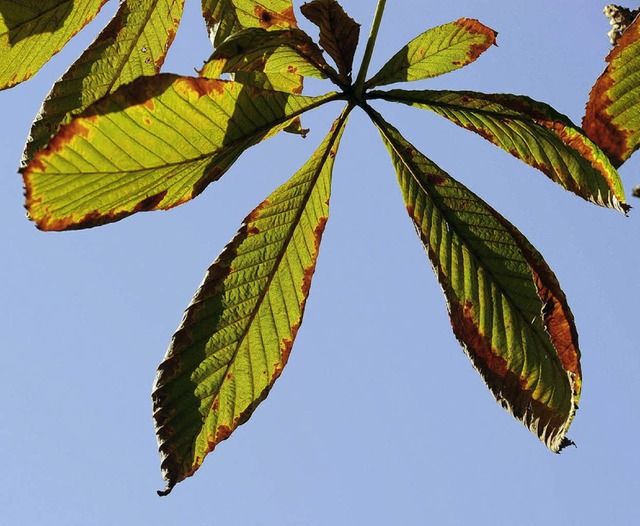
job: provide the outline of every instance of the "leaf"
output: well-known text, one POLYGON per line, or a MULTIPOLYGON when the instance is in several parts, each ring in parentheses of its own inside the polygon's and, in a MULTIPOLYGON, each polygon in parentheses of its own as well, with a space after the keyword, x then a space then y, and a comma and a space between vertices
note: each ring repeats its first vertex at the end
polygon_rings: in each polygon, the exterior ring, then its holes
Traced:
POLYGON ((216 48, 231 35, 244 29, 253 28, 262 28, 268 30, 296 28, 297 24, 291 0, 262 0, 258 2, 250 0, 202 0, 202 11, 212 42, 216 48))
POLYGON ((616 45, 606 58, 608 65, 593 87, 591 91, 582 125, 585 132, 610 158, 614 166, 619 167, 640 147, 640 16, 624 32, 616 45))
POLYGON ((65 0, 0 0, 0 72, 0 90, 9 88, 30 78, 77 33, 97 15, 106 0, 85 0, 81 1, 65 0))
POLYGON ((314 0, 304 4, 300 8, 303 15, 320 28, 320 44, 336 63, 342 81, 348 84, 352 71, 353 61, 359 38, 360 25, 350 18, 336 0, 314 0))
POLYGON ((73 117, 102 97, 138 77, 154 75, 158 73, 176 33, 182 15, 184 0, 129 0, 121 4, 116 15, 90 46, 53 87, 31 129, 31 135, 26 147, 24 158, 27 162, 36 151, 44 147, 60 125, 69 123, 73 117))
POLYGON ((499 403, 533 432, 555 453, 572 442, 565 435, 576 412, 581 389, 580 355, 573 317, 555 276, 535 249, 515 227, 472 192, 452 178, 419 152, 378 115, 374 113, 374 120, 391 155, 408 212, 424 245, 444 293, 454 333, 476 368, 499 403))
POLYGON ((85 228, 116 221, 136 212, 171 208, 188 201, 203 191, 208 184, 219 179, 246 149, 275 134, 304 112, 335 98, 335 93, 317 97, 307 97, 265 90, 225 81, 162 74, 152 77, 140 78, 101 100, 62 128, 46 148, 37 153, 27 167, 22 170, 26 189, 26 205, 31 219, 43 230, 59 230, 85 228))
POLYGON ((237 33, 227 39, 213 54, 200 73, 201 76, 209 78, 220 78, 225 73, 232 73, 235 80, 261 88, 300 94, 303 84, 302 80, 303 76, 326 78, 325 71, 328 67, 319 48, 304 32, 297 29, 272 31, 267 31, 257 28, 252 28, 237 33))
POLYGON ((619 175, 605 154, 576 126, 566 117, 547 105, 524 96, 501 94, 488 94, 466 91, 417 91, 391 90, 387 92, 371 92, 370 97, 399 102, 433 111, 458 125, 474 132, 547 175, 552 180, 571 192, 593 203, 625 212, 630 208, 625 203, 624 189, 619 175))
POLYGON ((264 400, 286 364, 301 322, 317 258, 322 234, 328 217, 332 167, 349 111, 345 111, 313 156, 287 183, 275 191, 245 218, 241 228, 207 272, 172 340, 157 374, 153 393, 154 415, 164 478, 168 488, 159 494, 166 496, 177 483, 196 472, 207 454, 250 417, 260 402, 264 400))
POLYGON ((492 45, 496 43, 497 32, 483 25, 478 20, 462 18, 456 21, 427 30, 407 44, 387 62, 377 74, 366 83, 367 88, 386 85, 398 82, 413 81, 435 77, 463 67, 474 61, 492 45))

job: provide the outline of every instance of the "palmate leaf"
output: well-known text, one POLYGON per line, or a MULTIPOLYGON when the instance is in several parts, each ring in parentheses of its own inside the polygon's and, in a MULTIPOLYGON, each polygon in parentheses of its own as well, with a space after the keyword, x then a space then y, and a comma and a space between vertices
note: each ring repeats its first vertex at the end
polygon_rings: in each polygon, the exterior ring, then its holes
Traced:
POLYGON ((291 0, 202 0, 202 11, 212 42, 216 48, 231 35, 244 29, 253 28, 261 28, 269 30, 296 28, 297 24, 291 0))
POLYGON ((466 91, 419 91, 391 90, 387 92, 371 92, 371 97, 400 102, 434 112, 469 130, 473 131, 528 164, 542 171, 552 180, 566 189, 591 202, 625 212, 630 208, 625 203, 624 189, 619 175, 605 154, 576 126, 566 117, 547 105, 524 96, 501 94, 488 94, 466 91))
POLYGON ((328 217, 332 167, 348 112, 346 110, 313 156, 289 181, 274 192, 246 217, 240 230, 209 269, 185 314, 157 374, 153 395, 156 429, 167 488, 161 495, 166 495, 176 484, 196 471, 206 455, 248 419, 259 403, 264 400, 286 364, 302 319, 322 235, 328 217))
POLYGON ((581 389, 580 355, 573 318, 557 280, 540 255, 516 228, 479 198, 420 153, 377 114, 372 114, 393 161, 407 209, 427 252, 445 295, 454 333, 499 403, 521 421, 555 453, 570 443, 566 434, 576 411, 581 389))
POLYGON ((301 13, 320 28, 320 44, 327 52, 337 65, 341 82, 348 83, 351 76, 353 61, 359 38, 360 25, 347 15, 340 4, 335 0, 313 0, 301 6, 301 13))
POLYGON ((11 87, 30 78, 55 54, 63 48, 66 43, 97 15, 106 0, 0 0, 0 76, 0 90, 11 87))
POLYGON ((609 156, 614 166, 619 167, 640 147, 640 16, 624 32, 606 59, 608 65, 593 87, 587 104, 582 126, 588 136, 609 156))
POLYGON ((461 18, 457 21, 433 28, 426 31, 411 41, 390 59, 366 84, 367 88, 386 85, 398 82, 413 81, 435 77, 463 67, 474 61, 485 51, 496 42, 497 33, 474 19, 461 18))
POLYGON ((24 158, 27 162, 36 151, 45 146, 60 125, 70 122, 72 118, 93 103, 107 94, 112 93, 119 87, 139 77, 154 75, 158 73, 176 33, 182 15, 184 0, 129 0, 121 4, 116 15, 90 46, 53 87, 32 127, 24 158))
POLYGON ((304 77, 326 78, 331 69, 326 63, 321 51, 305 32, 297 29, 269 31, 257 28, 252 28, 236 33, 219 46, 202 69, 200 75, 207 78, 220 78, 225 73, 232 73, 235 80, 262 88, 299 94, 302 90, 304 77))
POLYGON ((98 102, 61 129, 45 149, 40 151, 22 171, 26 190, 26 206, 31 219, 43 230, 59 230, 85 228, 115 221, 137 212, 172 208, 197 196, 210 183, 220 178, 233 163, 247 148, 275 134, 304 112, 335 98, 335 94, 309 97, 259 89, 233 82, 161 74, 153 77, 139 78, 98 102))

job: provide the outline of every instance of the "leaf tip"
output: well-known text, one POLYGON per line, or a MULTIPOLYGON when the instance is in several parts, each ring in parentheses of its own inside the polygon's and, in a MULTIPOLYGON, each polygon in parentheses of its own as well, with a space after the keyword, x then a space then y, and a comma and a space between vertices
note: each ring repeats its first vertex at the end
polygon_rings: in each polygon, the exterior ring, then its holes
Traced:
POLYGON ((576 443, 572 440, 564 436, 558 448, 555 452, 556 454, 560 454, 564 449, 570 446, 574 446, 577 450, 577 447, 576 443))
POLYGON ((166 488, 163 490, 157 490, 157 495, 161 497, 168 496, 171 492, 173 488, 174 487, 170 484, 168 484, 166 488))

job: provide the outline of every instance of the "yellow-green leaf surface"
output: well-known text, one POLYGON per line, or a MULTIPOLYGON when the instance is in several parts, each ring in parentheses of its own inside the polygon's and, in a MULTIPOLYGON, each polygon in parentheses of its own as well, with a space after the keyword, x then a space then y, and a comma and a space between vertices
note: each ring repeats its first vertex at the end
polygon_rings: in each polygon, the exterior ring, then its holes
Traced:
POLYGON ((61 124, 69 123, 72 117, 108 93, 112 93, 120 86, 142 76, 154 75, 158 73, 176 33, 182 15, 184 0, 129 0, 121 4, 118 11, 112 20, 91 45, 53 87, 32 127, 31 136, 26 148, 25 159, 31 158, 34 153, 45 145, 61 124))
POLYGON ((210 183, 220 178, 246 149, 281 130, 302 113, 335 98, 334 93, 315 98, 260 89, 233 82, 161 74, 156 76, 139 78, 93 105, 60 130, 45 149, 40 151, 22 171, 26 190, 26 205, 31 219, 43 230, 59 230, 89 227, 115 221, 137 212, 171 208, 194 198, 210 183))
POLYGON ((6 89, 30 78, 77 33, 97 15, 106 0, 0 0, 0 89, 6 89))
POLYGON ((378 116, 373 116, 391 155, 407 210, 424 245, 445 295, 454 333, 498 402, 520 420, 554 452, 569 444, 566 434, 576 411, 581 389, 580 355, 573 318, 556 278, 541 256, 516 228, 479 198, 420 153, 395 130, 378 116))
POLYGON ((346 111, 310 160, 284 185, 275 191, 245 218, 240 230, 209 269, 185 314, 157 374, 153 395, 155 421, 164 478, 167 482, 166 494, 179 482, 194 473, 202 463, 205 456, 247 419, 266 396, 286 364, 301 321, 317 259, 322 234, 328 218, 332 168, 346 119, 346 111))
POLYGON ((417 107, 430 110, 469 130, 473 131, 528 164, 540 170, 556 183, 588 201, 625 212, 630 208, 625 203, 624 189, 618 173, 604 153, 576 126, 566 117, 547 105, 524 96, 457 91, 416 91, 392 90, 388 92, 372 92, 371 97, 400 102, 417 107))
POLYGON ((624 32, 606 59, 608 65, 593 87, 590 96, 583 121, 583 127, 588 136, 609 156, 615 166, 621 166, 640 146, 640 16, 624 32))
POLYGON ((462 18, 456 21, 426 31, 407 44, 386 63, 379 72, 366 83, 366 87, 372 87, 386 85, 398 82, 413 81, 435 77, 461 68, 474 61, 485 51, 496 42, 497 33, 474 19, 462 18))
POLYGON ((301 94, 303 84, 302 77, 327 78, 325 72, 328 68, 321 51, 305 33, 297 29, 273 31, 267 31, 257 28, 251 28, 235 34, 218 47, 200 73, 205 78, 219 78, 225 73, 232 73, 234 79, 246 84, 251 84, 262 88, 301 94))
POLYGON ((202 0, 202 11, 212 42, 216 48, 229 36, 244 29, 253 28, 262 28, 267 30, 288 29, 297 27, 292 1, 288 0, 202 0))
POLYGON ((353 61, 359 38, 360 25, 347 15, 340 4, 335 0, 313 0, 302 5, 301 10, 302 14, 320 28, 320 44, 327 52, 337 65, 340 77, 343 82, 348 83, 351 76, 353 61))

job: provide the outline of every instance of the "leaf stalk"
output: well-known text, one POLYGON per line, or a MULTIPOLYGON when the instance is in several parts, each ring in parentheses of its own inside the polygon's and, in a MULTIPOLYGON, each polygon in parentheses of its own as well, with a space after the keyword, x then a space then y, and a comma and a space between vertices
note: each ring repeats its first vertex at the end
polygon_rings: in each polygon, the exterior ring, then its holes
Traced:
POLYGON ((378 0, 378 2, 364 54, 360 68, 354 87, 354 91, 356 98, 362 100, 364 96, 365 84, 366 77, 371 60, 386 3, 386 0, 378 0))

